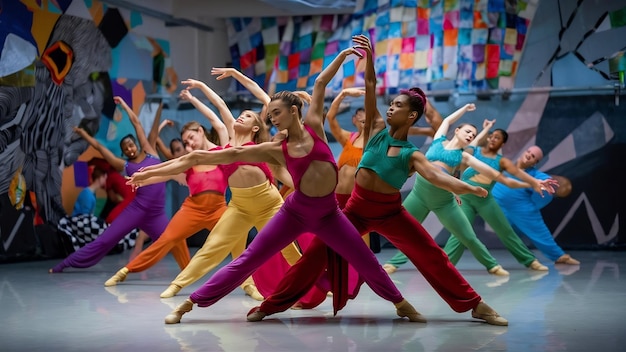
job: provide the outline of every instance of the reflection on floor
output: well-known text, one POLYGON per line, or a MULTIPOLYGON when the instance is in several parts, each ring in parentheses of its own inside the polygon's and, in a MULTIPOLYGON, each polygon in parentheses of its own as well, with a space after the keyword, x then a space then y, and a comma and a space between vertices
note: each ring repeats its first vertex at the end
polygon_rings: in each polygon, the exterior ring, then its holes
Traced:
MULTIPOLYGON (((162 321, 172 308, 184 300, 201 282, 185 289, 175 298, 160 299, 159 294, 179 271, 175 261, 169 256, 148 272, 129 275, 126 281, 115 287, 105 288, 102 283, 127 261, 127 254, 108 256, 100 264, 88 269, 69 269, 63 274, 48 274, 47 269, 57 261, 26 262, 0 265, 0 351, 343 351, 623 351, 626 345, 626 286, 620 279, 620 270, 626 270, 626 252, 577 252, 571 253, 583 263, 578 267, 550 265, 549 273, 531 272, 515 262, 507 252, 496 250, 492 253, 511 274, 510 278, 492 277, 467 253, 457 267, 484 299, 511 323, 509 327, 490 326, 472 319, 469 312, 456 314, 438 296, 413 267, 408 265, 392 275, 392 279, 410 302, 430 320, 427 324, 411 323, 397 317, 392 304, 380 299, 365 285, 359 296, 333 318, 330 298, 314 311, 292 310, 269 317, 258 323, 245 322, 245 313, 258 304, 238 289, 210 308, 197 308, 183 317, 182 324, 166 325, 162 321)), ((382 262, 394 253, 386 249, 377 255, 382 262)), ((539 260, 549 263, 539 254, 539 260)))

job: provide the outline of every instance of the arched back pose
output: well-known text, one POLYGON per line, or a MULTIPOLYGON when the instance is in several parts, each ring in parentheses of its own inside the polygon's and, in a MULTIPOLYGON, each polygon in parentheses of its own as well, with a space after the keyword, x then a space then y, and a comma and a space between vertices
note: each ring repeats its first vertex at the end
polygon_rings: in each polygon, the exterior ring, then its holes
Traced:
MULTIPOLYGON (((495 325, 508 325, 507 320, 501 317, 481 299, 450 262, 447 257, 421 225, 402 207, 400 189, 411 173, 416 171, 434 183, 451 191, 462 193, 470 192, 485 196, 483 189, 465 183, 438 171, 407 139, 409 129, 422 116, 426 101, 424 93, 418 87, 403 91, 393 101, 387 112, 388 130, 377 107, 376 98, 376 81, 371 46, 368 38, 361 35, 354 37, 356 48, 364 50, 367 55, 365 78, 366 89, 365 106, 366 119, 363 131, 366 146, 356 174, 354 189, 343 211, 361 233, 377 231, 400 249, 408 253, 412 261, 432 286, 454 311, 461 312, 472 310, 472 316, 495 325)), ((248 321, 258 321, 269 315, 288 309, 322 274, 325 268, 326 252, 324 243, 316 239, 303 254, 302 259, 292 267, 276 293, 267 298, 260 306, 252 309, 248 315, 248 321)), ((334 286, 334 296, 346 294, 336 291, 345 287, 345 276, 339 275, 342 282, 334 286)), ((335 301, 335 310, 342 308, 346 301, 335 301)), ((329 271, 332 275, 336 274, 331 264, 329 271)), ((421 315, 415 320, 427 322, 421 315)))
MULTIPOLYGON (((66 267, 85 268, 96 265, 127 233, 136 228, 141 229, 155 242, 169 222, 165 213, 165 183, 156 183, 146 188, 138 191, 135 197, 97 239, 69 256, 49 271, 54 272, 62 272, 66 267)), ((135 130, 141 149, 137 145, 137 141, 133 135, 127 135, 121 139, 120 146, 127 160, 117 157, 109 150, 88 134, 82 129, 75 127, 75 131, 100 153, 118 171, 125 169, 127 175, 131 176, 139 169, 160 163, 154 147, 145 135, 144 131, 138 118, 122 98, 115 96, 114 101, 126 111, 135 130)), ((185 260, 181 256, 176 260, 185 260)), ((157 112, 157 119, 161 114, 157 112)), ((155 118, 155 123, 159 123, 155 118)))
MULTIPOLYGON (((541 196, 527 189, 513 189, 497 183, 492 192, 495 199, 510 223, 517 228, 532 241, 535 246, 549 259, 558 264, 578 265, 581 263, 564 252, 562 248, 556 243, 550 231, 543 220, 540 209, 547 205, 554 197, 545 191, 541 196)), ((543 157, 543 151, 537 146, 531 146, 517 159, 516 166, 535 178, 546 180, 553 177, 538 170, 535 166, 543 157)), ((567 188, 571 191, 571 185, 566 178, 559 182, 559 188, 567 188)), ((559 197, 562 191, 558 189, 555 195, 559 197)), ((565 195, 570 193, 565 191, 565 195)), ((555 175, 554 178, 560 179, 555 175)))
MULTIPOLYGON (((540 263, 535 256, 521 240, 509 223, 491 193, 487 197, 481 198, 468 194, 460 195, 461 203, 461 208, 471 224, 477 215, 481 216, 491 227, 510 253, 514 256, 519 263, 533 270, 545 271, 549 269, 540 263)), ((497 153, 508 139, 508 133, 501 129, 496 129, 487 140, 487 144, 483 147, 476 147, 473 153, 475 157, 498 171, 505 171, 515 177, 532 185, 535 190, 540 193, 546 188, 553 193, 550 184, 544 186, 543 182, 532 177, 520 169, 509 159, 497 153)), ((470 184, 484 188, 490 192, 496 183, 485 178, 482 174, 470 167, 462 173, 461 179, 470 184)), ((456 264, 460 260, 465 248, 456 236, 450 236, 444 248, 452 263, 456 264)), ((496 120, 485 120, 482 131, 472 143, 472 147, 481 139, 483 134, 487 133, 496 120)))
POLYGON ((310 232, 318 236, 334 250, 349 261, 359 272, 374 292, 395 304, 399 316, 419 321, 421 316, 403 297, 376 261, 376 257, 361 239, 359 233, 338 208, 334 193, 337 183, 337 168, 331 151, 326 142, 322 116, 325 87, 349 54, 361 55, 352 47, 341 52, 315 80, 311 103, 303 124, 301 120, 302 99, 292 93, 283 91, 273 95, 268 106, 268 112, 272 122, 280 130, 286 130, 289 136, 282 141, 261 143, 257 145, 235 147, 213 152, 195 151, 161 168, 154 168, 135 175, 130 181, 141 187, 142 181, 154 175, 156 170, 171 172, 183 170, 194 164, 219 164, 236 161, 274 163, 286 167, 292 177, 295 190, 286 200, 282 208, 257 235, 255 239, 241 256, 219 270, 200 288, 166 317, 165 323, 178 323, 184 314, 190 311, 195 304, 201 307, 210 306, 229 293, 259 266, 303 233, 310 232))
MULTIPOLYGON (((433 211, 443 225, 447 229, 463 243, 480 263, 485 266, 489 273, 496 275, 509 275, 488 251, 484 244, 478 240, 471 224, 465 216, 458 204, 454 194, 444 189, 437 187, 420 175, 417 175, 413 188, 403 203, 406 209, 420 222, 424 221, 429 212, 433 211)), ((432 143, 425 155, 427 159, 443 172, 452 175, 456 170, 471 167, 478 171, 488 179, 505 183, 513 187, 530 187, 530 185, 506 177, 463 150, 473 141, 477 133, 476 129, 473 125, 464 123, 457 127, 453 137, 448 142, 446 135, 450 126, 455 122, 466 112, 475 110, 474 104, 467 104, 443 120, 435 135, 432 143)), ((399 252, 385 264, 385 270, 390 273, 394 272, 399 266, 407 262, 407 256, 399 252)))

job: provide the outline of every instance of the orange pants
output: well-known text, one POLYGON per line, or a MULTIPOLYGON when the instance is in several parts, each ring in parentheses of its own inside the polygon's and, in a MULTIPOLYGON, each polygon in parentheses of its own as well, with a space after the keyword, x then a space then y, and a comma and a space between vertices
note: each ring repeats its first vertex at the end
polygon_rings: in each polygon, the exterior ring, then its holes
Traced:
POLYGON ((176 214, 173 217, 160 237, 145 250, 140 253, 136 258, 125 266, 131 272, 138 272, 146 270, 155 264, 163 258, 171 251, 181 270, 185 268, 190 262, 190 257, 189 250, 186 243, 186 239, 205 228, 211 231, 227 208, 225 201, 224 195, 216 193, 203 193, 196 195, 187 197, 176 214))

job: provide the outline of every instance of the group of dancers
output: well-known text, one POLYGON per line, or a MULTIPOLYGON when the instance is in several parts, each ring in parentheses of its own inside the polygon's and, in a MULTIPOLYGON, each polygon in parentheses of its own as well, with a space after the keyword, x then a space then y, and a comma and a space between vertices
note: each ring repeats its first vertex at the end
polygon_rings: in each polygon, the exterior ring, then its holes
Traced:
POLYGON ((516 164, 497 153, 507 137, 503 129, 492 132, 485 147, 474 146, 494 124, 487 120, 479 137, 475 127, 465 123, 457 127, 451 140, 445 139, 449 129, 463 114, 476 108, 469 103, 443 120, 418 87, 404 90, 391 102, 384 119, 377 108, 376 79, 371 44, 367 35, 353 36, 354 46, 340 52, 315 80, 312 94, 282 91, 271 96, 241 72, 228 68, 212 70, 219 79, 234 77, 265 105, 261 114, 246 109, 235 119, 223 99, 204 83, 188 79, 180 96, 207 117, 213 128, 209 131, 196 121, 182 127, 181 140, 188 153, 160 163, 154 146, 148 141, 135 114, 122 99, 115 99, 129 116, 138 137, 126 136, 119 142, 126 160, 119 158, 86 134, 76 130, 113 165, 125 168, 129 184, 136 188, 136 197, 102 235, 49 270, 55 274, 68 267, 83 268, 97 264, 128 231, 139 227, 154 241, 104 284, 111 287, 125 280, 130 273, 147 270, 171 252, 182 271, 160 297, 171 298, 218 266, 230 253, 233 261, 221 268, 164 319, 167 324, 178 323, 195 305, 208 308, 239 286, 261 304, 248 312, 247 321, 257 321, 293 307, 311 308, 320 304, 331 292, 335 314, 357 295, 360 287, 365 281, 376 294, 394 304, 397 315, 418 323, 427 321, 401 294, 388 276, 409 259, 455 312, 470 312, 472 317, 493 325, 508 325, 508 321, 486 304, 455 267, 466 247, 492 275, 508 275, 478 239, 471 225, 476 214, 484 217, 518 261, 532 270, 546 270, 514 232, 509 222, 523 230, 546 256, 557 263, 578 264, 555 244, 549 232, 538 230, 540 223, 530 209, 507 208, 497 199, 526 198, 534 206, 547 204, 557 186, 554 179, 531 168, 542 156, 540 149, 532 146, 516 164), (324 113, 325 88, 346 59, 353 54, 365 61, 365 89, 345 89, 333 102, 328 112, 324 113), (164 181, 172 179, 188 185, 190 194, 168 223, 164 210, 164 181), (364 108, 353 117, 357 132, 344 131, 335 120, 342 100, 348 96, 364 96, 364 108), (382 267, 366 243, 372 230, 382 235, 401 252, 382 267), (443 251, 420 223, 432 210, 452 235, 443 251), (433 142, 425 155, 407 139, 409 134, 431 133, 413 125, 424 115, 434 131, 433 142), (211 230, 204 244, 191 259, 185 239, 203 228, 211 230), (325 118, 334 136, 344 148, 336 163, 324 131, 325 118), (418 179, 404 203, 399 190, 414 172, 418 179), (222 119, 189 92, 192 88, 200 90, 217 110, 222 119), (279 132, 270 140, 265 120, 266 116, 279 132), (254 227, 258 233, 246 249, 247 234, 254 227), (225 192, 228 187, 233 195, 226 205, 225 192), (279 192, 276 180, 291 192, 279 192), (460 179, 451 175, 463 169, 460 179), (303 117, 305 101, 309 106, 303 117))

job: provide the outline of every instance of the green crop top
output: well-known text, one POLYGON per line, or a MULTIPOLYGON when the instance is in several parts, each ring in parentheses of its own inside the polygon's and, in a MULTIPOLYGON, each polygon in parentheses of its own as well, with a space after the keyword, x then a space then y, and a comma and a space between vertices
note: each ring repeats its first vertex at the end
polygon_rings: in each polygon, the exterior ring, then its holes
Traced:
POLYGON ((444 135, 432 141, 431 145, 425 155, 428 160, 432 162, 435 161, 439 161, 444 163, 450 167, 455 168, 459 166, 462 161, 462 157, 463 149, 446 149, 443 145, 443 141, 447 140, 444 135))
POLYGON ((395 188, 400 189, 406 181, 409 175, 409 162, 413 153, 420 150, 408 141, 394 139, 386 128, 371 137, 364 149, 362 158, 357 169, 366 168, 375 172, 386 182, 395 188), (400 153, 396 156, 388 156, 387 154, 389 147, 401 147, 400 153))

